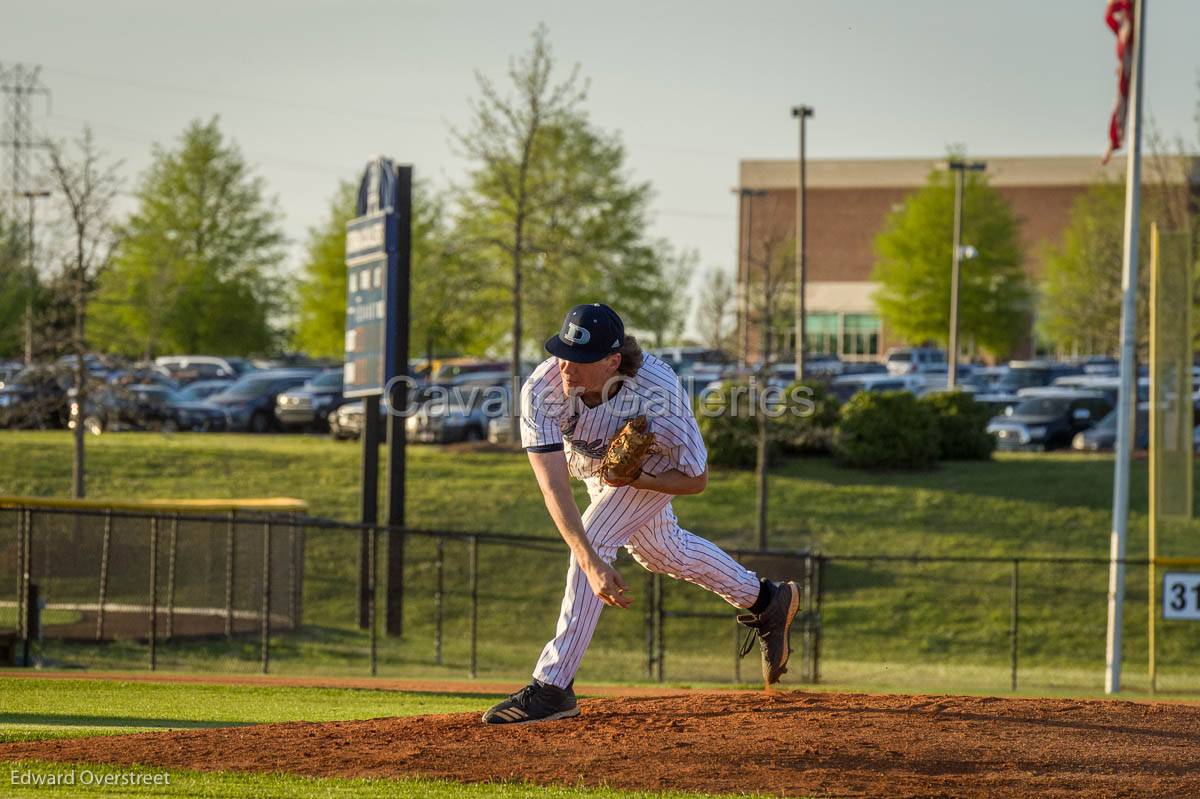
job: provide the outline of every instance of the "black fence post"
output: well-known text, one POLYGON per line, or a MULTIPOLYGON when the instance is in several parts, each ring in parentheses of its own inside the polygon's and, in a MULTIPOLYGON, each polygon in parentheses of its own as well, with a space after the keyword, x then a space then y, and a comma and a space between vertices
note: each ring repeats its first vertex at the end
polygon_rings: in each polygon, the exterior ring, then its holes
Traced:
POLYGON ((168 566, 167 607, 167 615, 165 635, 165 640, 169 641, 173 640, 175 603, 176 569, 179 525, 179 515, 176 511, 172 517, 169 539, 168 566))
POLYGON ((97 624, 95 637, 97 641, 103 640, 104 634, 105 610, 109 577, 109 567, 111 548, 112 522, 112 509, 106 509, 104 513, 104 519, 102 539, 102 548, 100 564, 99 591, 97 610, 97 624))
POLYGON ((293 515, 288 518, 288 556, 287 560, 288 566, 288 625, 293 631, 299 628, 299 617, 298 610, 299 598, 296 557, 298 536, 297 529, 297 517, 293 515))
POLYGON ((373 525, 365 532, 366 538, 365 554, 367 559, 366 582, 366 600, 367 625, 369 632, 369 666, 371 676, 377 676, 377 641, 378 637, 377 622, 378 549, 378 528, 373 525))
POLYGON ((26 623, 26 599, 28 575, 25 528, 26 524, 27 509, 18 507, 17 514, 16 562, 17 572, 17 630, 19 638, 24 642, 28 640, 28 631, 26 623))
POLYGON ((27 594, 25 603, 26 615, 24 622, 25 628, 28 632, 23 642, 22 653, 22 666, 27 667, 33 666, 32 647, 32 642, 40 638, 41 634, 41 624, 39 586, 30 581, 27 586, 27 594))
POLYGON ((149 633, 148 637, 149 649, 150 670, 154 671, 157 667, 157 607, 158 603, 157 588, 158 534, 158 516, 152 516, 150 522, 150 590, 149 633))
POLYGON ((733 645, 734 667, 734 684, 741 684, 741 669, 740 667, 742 658, 741 653, 741 625, 737 622, 737 618, 735 614, 733 624, 733 645))
POLYGON ((661 574, 655 574, 654 601, 656 612, 656 628, 657 642, 656 661, 657 679, 660 683, 664 681, 665 637, 665 618, 663 582, 661 574))
POLYGON ((1018 646, 1019 624, 1019 570, 1020 560, 1015 558, 1012 562, 1010 593, 1010 647, 1011 669, 1011 690, 1016 692, 1018 683, 1018 646))
POLYGON ((235 575, 236 525, 236 511, 230 510, 227 526, 225 569, 225 635, 227 639, 232 638, 234 631, 234 597, 235 575))
POLYGON ((469 541, 469 591, 470 599, 469 622, 469 677, 473 679, 477 676, 477 613, 478 591, 478 550, 479 540, 477 535, 471 535, 469 541))
POLYGON ((261 672, 266 675, 269 671, 270 646, 271 580, 271 554, 272 526, 271 521, 266 521, 263 528, 263 556, 262 579, 261 622, 261 672))
POLYGON ((444 572, 444 536, 438 535, 436 543, 435 569, 434 612, 434 659, 436 664, 441 665, 443 661, 444 572))
POLYGON ((653 589, 654 583, 654 573, 647 571, 646 575, 645 606, 644 619, 646 646, 646 679, 650 682, 654 677, 655 649, 654 621, 655 617, 655 610, 653 589))
POLYGON ((824 555, 816 555, 815 587, 814 633, 813 638, 813 668, 812 681, 815 685, 820 682, 820 656, 823 628, 822 606, 824 593, 824 582, 827 559, 824 555))

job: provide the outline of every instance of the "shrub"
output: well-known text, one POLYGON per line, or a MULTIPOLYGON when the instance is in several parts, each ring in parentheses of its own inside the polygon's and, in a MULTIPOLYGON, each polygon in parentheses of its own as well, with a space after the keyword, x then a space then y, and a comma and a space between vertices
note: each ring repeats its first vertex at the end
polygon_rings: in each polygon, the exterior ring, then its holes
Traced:
POLYGON ((935 462, 939 451, 937 418, 929 406, 920 402, 910 392, 859 392, 841 408, 839 424, 834 437, 834 453, 843 463, 860 468, 927 468, 935 462))
POLYGON ((772 432, 782 453, 793 455, 827 454, 831 452, 834 434, 838 421, 839 402, 824 383, 814 382, 803 384, 796 382, 786 388, 786 413, 773 421, 772 432))
POLYGON ((696 418, 707 449, 710 464, 735 468, 753 468, 756 462, 757 450, 757 419, 749 414, 748 384, 725 382, 719 391, 704 392, 696 408, 696 418))
POLYGON ((968 392, 936 392, 921 398, 920 402, 930 408, 937 418, 939 449, 939 458, 949 460, 986 460, 990 458, 996 441, 985 429, 992 414, 986 405, 976 402, 968 392))

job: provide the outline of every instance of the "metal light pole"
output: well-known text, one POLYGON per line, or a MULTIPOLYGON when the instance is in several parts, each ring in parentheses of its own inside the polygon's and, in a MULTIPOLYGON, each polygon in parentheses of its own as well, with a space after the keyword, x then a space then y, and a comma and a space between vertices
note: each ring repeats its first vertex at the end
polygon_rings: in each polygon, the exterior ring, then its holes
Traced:
POLYGON ((800 105, 792 108, 792 116, 799 119, 799 159, 796 222, 796 254, 795 301, 794 362, 797 381, 803 381, 805 376, 806 338, 806 120, 814 115, 814 110, 811 106, 800 105))
POLYGON ((950 160, 947 167, 955 173, 955 189, 953 238, 949 343, 947 357, 948 389, 955 390, 957 375, 958 341, 958 323, 961 247, 962 207, 965 171, 981 172, 987 167, 985 162, 966 162, 959 160, 950 160))
POLYGON ((18 194, 28 200, 28 277, 29 281, 25 313, 24 328, 24 361, 26 366, 32 365, 33 359, 33 303, 37 285, 36 274, 35 247, 35 205, 37 199, 49 197, 51 192, 45 191, 25 191, 18 194))
POLYGON ((742 262, 744 269, 744 280, 739 287, 740 293, 739 300, 741 321, 739 367, 744 369, 748 363, 749 347, 750 309, 749 288, 750 284, 753 207, 752 198, 765 196, 767 191, 745 188, 733 188, 732 192, 738 195, 740 205, 745 205, 745 226, 744 230, 745 244, 742 254, 742 262))

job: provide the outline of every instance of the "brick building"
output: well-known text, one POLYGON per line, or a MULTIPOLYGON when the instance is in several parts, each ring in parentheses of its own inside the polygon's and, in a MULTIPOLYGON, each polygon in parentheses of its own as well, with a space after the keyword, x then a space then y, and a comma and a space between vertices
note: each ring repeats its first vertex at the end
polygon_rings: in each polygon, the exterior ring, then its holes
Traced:
MULTIPOLYGON (((903 202, 906 194, 925 186, 928 174, 940 161, 931 159, 853 160, 808 160, 806 172, 807 232, 807 335, 810 351, 836 354, 846 360, 879 359, 890 346, 904 345, 883 326, 870 298, 876 286, 870 279, 875 259, 873 243, 889 212, 903 202)), ((1101 178, 1124 183, 1125 159, 1117 156, 1104 166, 1096 155, 1059 157, 985 157, 988 180, 1011 204, 1019 223, 1027 274, 1035 281, 1041 276, 1043 244, 1060 240, 1075 198, 1101 178)), ((790 247, 796 230, 797 160, 743 160, 740 164, 740 186, 743 190, 739 203, 739 291, 745 288, 749 264, 762 262, 760 257, 746 258, 747 232, 757 248, 768 238, 777 235, 782 246, 790 247)), ((794 339, 791 315, 774 326, 778 334, 773 349, 782 361, 792 357, 794 339)), ((740 347, 748 347, 752 362, 759 347, 753 323, 747 331, 739 308, 738 326, 740 347)), ((1024 348, 1017 355, 1028 355, 1033 343, 1030 335, 1024 348)))

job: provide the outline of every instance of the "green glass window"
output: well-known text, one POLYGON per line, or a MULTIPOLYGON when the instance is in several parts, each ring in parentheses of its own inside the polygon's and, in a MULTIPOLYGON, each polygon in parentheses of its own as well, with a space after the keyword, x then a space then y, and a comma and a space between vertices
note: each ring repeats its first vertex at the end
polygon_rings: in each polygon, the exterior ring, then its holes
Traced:
POLYGON ((838 354, 838 313, 809 313, 806 317, 806 329, 807 345, 809 352, 817 354, 838 354))
POLYGON ((879 317, 871 314, 844 314, 842 321, 842 355, 847 356, 875 356, 879 355, 881 324, 879 317))

